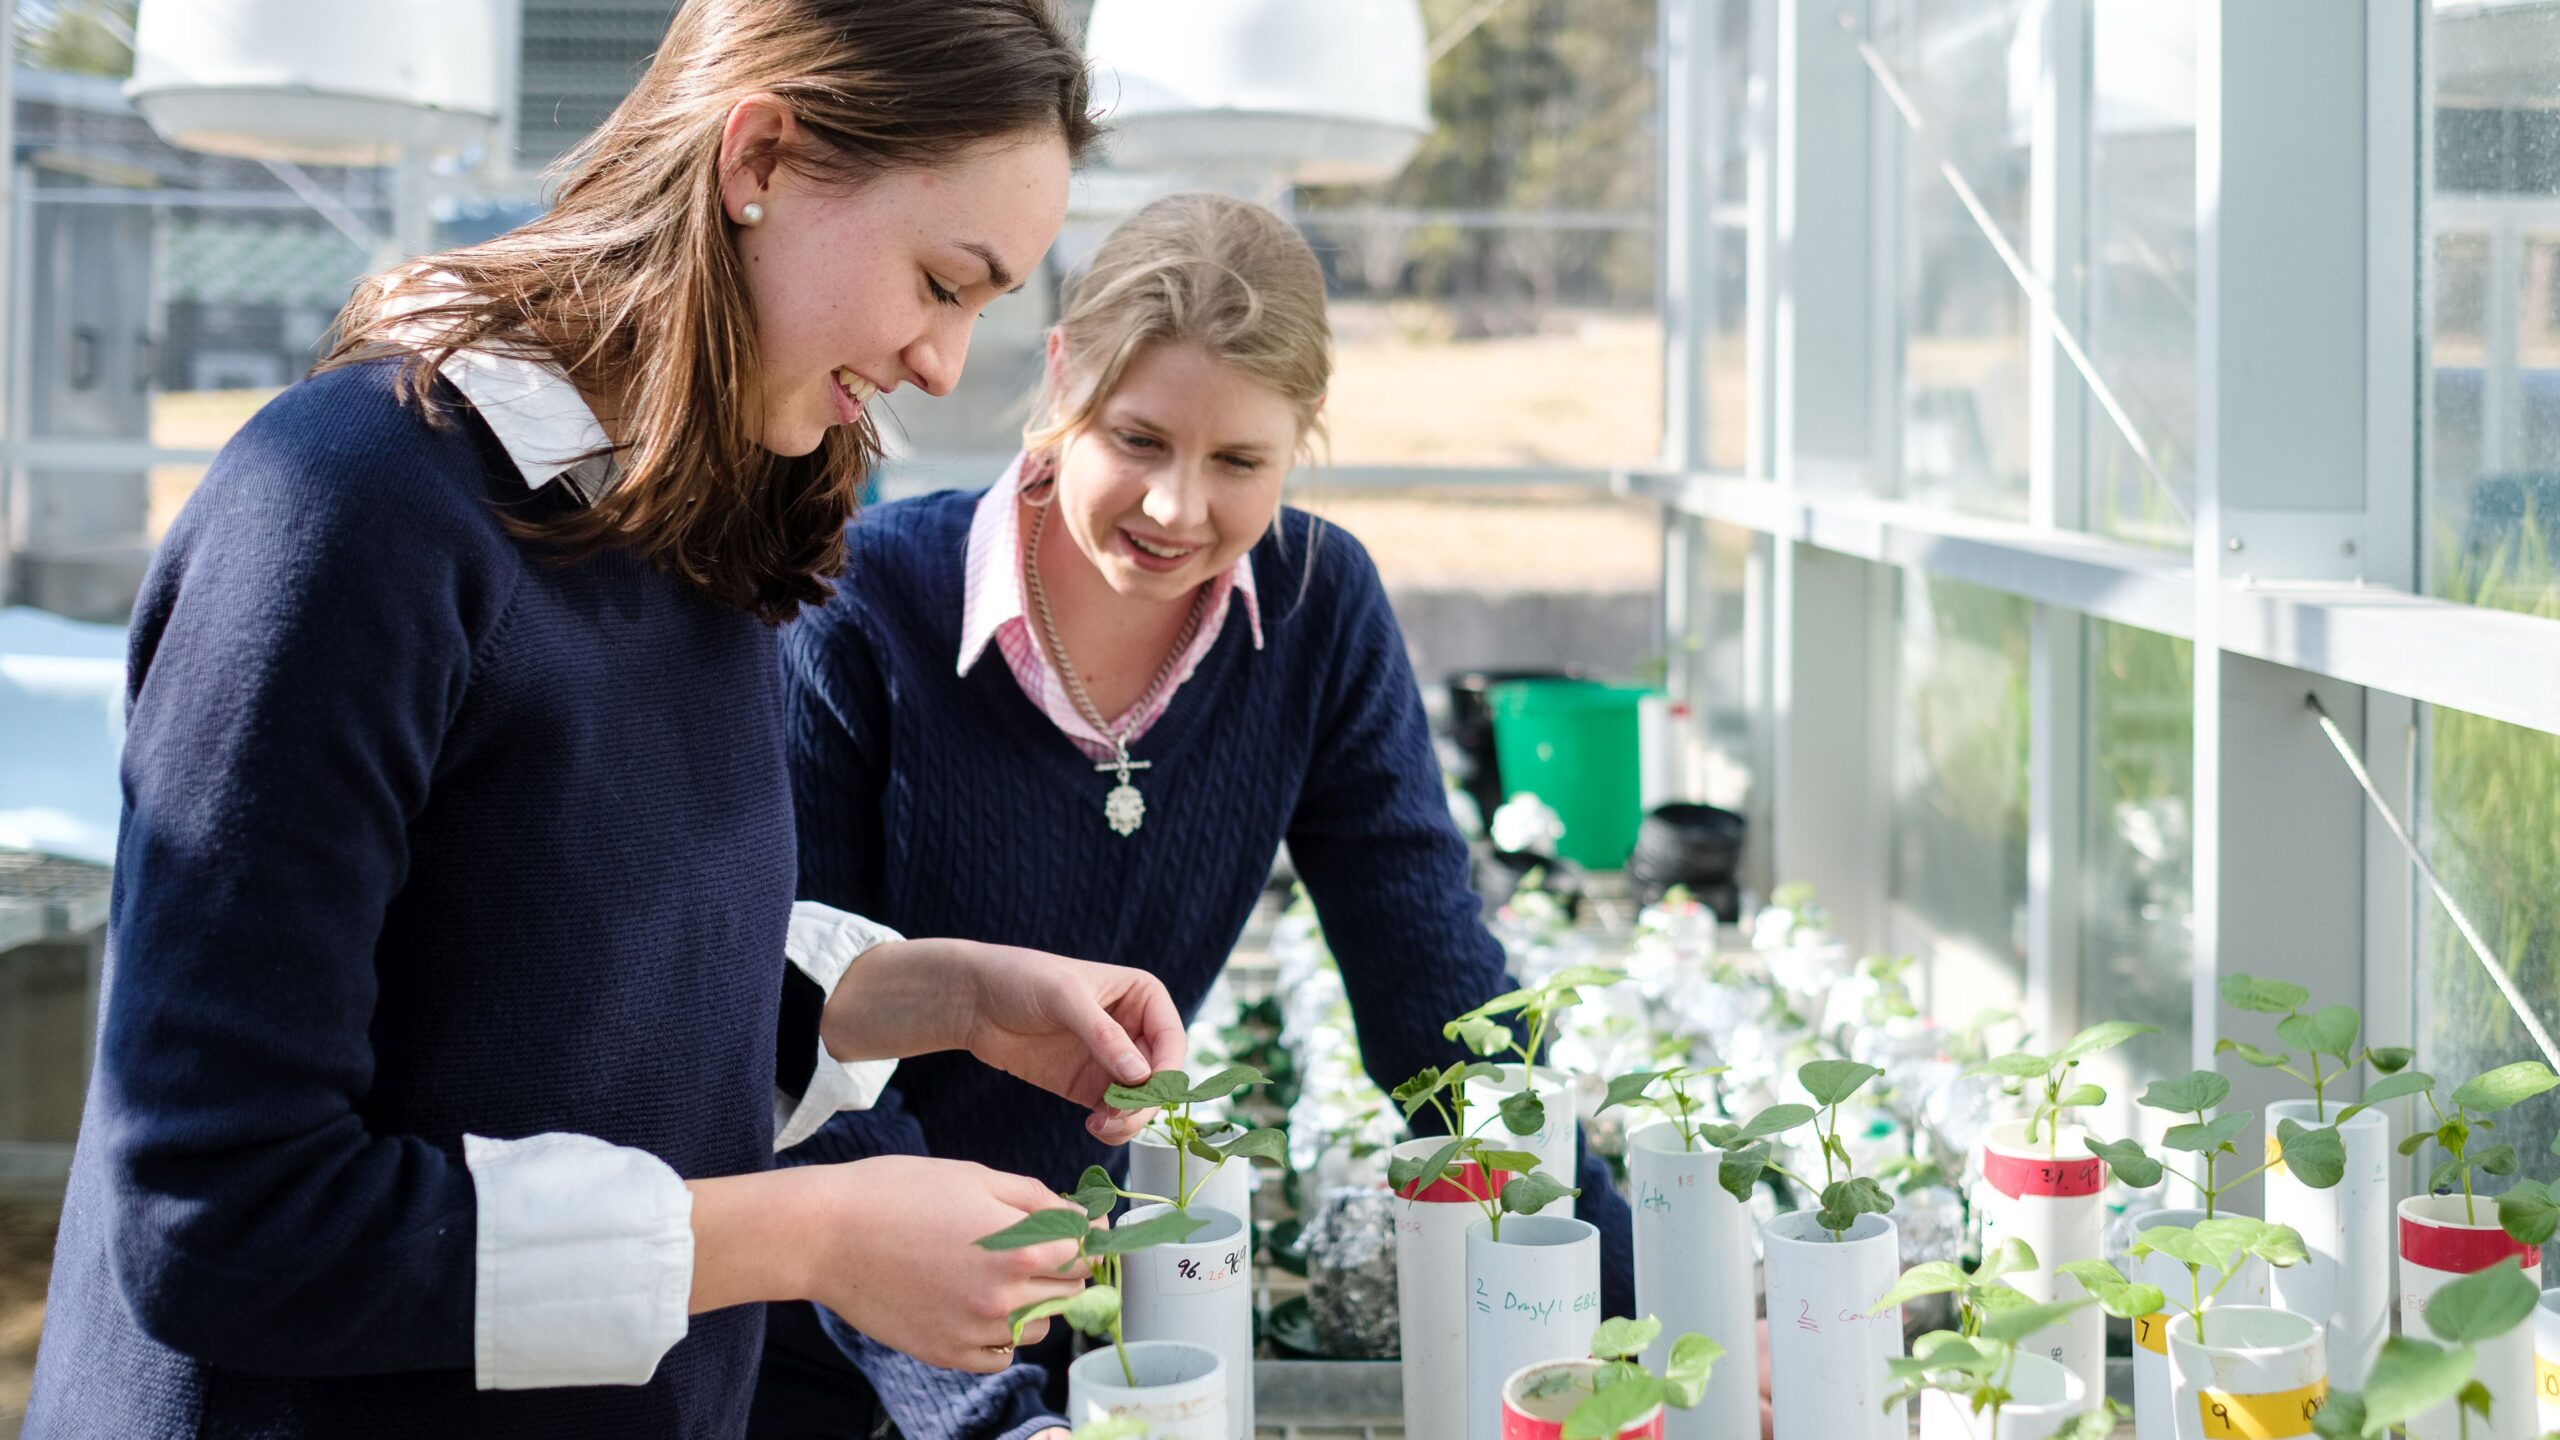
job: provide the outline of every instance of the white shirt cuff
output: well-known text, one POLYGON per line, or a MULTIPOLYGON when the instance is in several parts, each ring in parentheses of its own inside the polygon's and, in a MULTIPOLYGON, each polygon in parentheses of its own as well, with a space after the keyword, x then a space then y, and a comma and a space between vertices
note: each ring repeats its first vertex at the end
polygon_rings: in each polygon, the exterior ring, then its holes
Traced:
POLYGON ((464 1154, 477 1194, 474 1325, 475 1379, 482 1390, 648 1382, 665 1352, 686 1334, 694 1257, 690 1193, 670 1166, 646 1152, 578 1134, 550 1133, 512 1141, 465 1135, 464 1154))
MULTIPOLYGON (((822 1037, 816 1038, 817 1059, 807 1090, 796 1099, 777 1089, 775 1097, 775 1151, 785 1150, 804 1141, 838 1111, 870 1108, 886 1087, 897 1065, 895 1059, 841 1062, 828 1055, 822 1037)), ((906 938, 897 931, 866 918, 809 900, 794 903, 786 938, 786 958, 830 997, 855 960, 874 946, 906 938)))

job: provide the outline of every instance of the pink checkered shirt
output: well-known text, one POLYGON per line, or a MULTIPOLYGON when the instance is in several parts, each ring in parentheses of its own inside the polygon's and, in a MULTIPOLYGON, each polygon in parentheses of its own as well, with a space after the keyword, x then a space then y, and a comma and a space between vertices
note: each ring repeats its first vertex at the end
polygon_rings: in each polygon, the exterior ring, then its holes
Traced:
MULTIPOLYGON (((1022 545, 1017 489, 1023 458, 1019 455, 974 509, 966 552, 964 607, 957 671, 964 676, 976 665, 992 639, 1022 691, 1066 736, 1095 761, 1112 758, 1115 747, 1082 716, 1039 645, 1027 613, 1020 568, 1022 545)), ((1154 698, 1116 720, 1114 728, 1125 725, 1131 746, 1164 714, 1178 688, 1190 677, 1220 635, 1233 599, 1241 599, 1256 651, 1264 644, 1249 553, 1209 583, 1214 586, 1195 636, 1154 698)))

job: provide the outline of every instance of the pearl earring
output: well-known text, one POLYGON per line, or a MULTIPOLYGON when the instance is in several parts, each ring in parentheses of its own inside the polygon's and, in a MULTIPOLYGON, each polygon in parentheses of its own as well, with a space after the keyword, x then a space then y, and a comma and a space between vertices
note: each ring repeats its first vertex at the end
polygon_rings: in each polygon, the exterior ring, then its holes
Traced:
POLYGON ((753 226, 760 224, 764 217, 764 210, 760 202, 748 202, 742 209, 741 220, 744 225, 753 226))

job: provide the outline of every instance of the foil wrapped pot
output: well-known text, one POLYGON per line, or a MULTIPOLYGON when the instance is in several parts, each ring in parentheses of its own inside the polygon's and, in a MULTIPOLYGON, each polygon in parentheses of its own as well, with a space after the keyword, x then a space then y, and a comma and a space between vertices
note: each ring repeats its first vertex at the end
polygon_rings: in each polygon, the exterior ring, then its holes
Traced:
POLYGON ((1339 1358, 1396 1358, 1400 1352, 1393 1196, 1386 1188, 1343 1186, 1323 1191, 1304 1230, 1311 1319, 1318 1342, 1326 1354, 1339 1358))

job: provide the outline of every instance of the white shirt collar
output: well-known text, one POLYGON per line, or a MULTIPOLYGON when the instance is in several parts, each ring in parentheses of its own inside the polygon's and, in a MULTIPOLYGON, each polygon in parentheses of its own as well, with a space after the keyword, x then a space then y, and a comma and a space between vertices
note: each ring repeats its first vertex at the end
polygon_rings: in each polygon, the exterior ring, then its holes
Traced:
MULTIPOLYGON (((618 468, 610 455, 598 455, 612 442, 575 385, 554 364, 503 350, 455 350, 439 368, 439 374, 454 385, 487 424, 530 489, 537 490, 563 476, 581 499, 592 502, 615 480, 618 468)), ((406 314, 438 302, 438 282, 453 277, 438 274, 414 276, 385 306, 391 315, 406 314)), ((422 345, 434 343, 434 326, 422 322, 393 330, 396 339, 422 345)))

